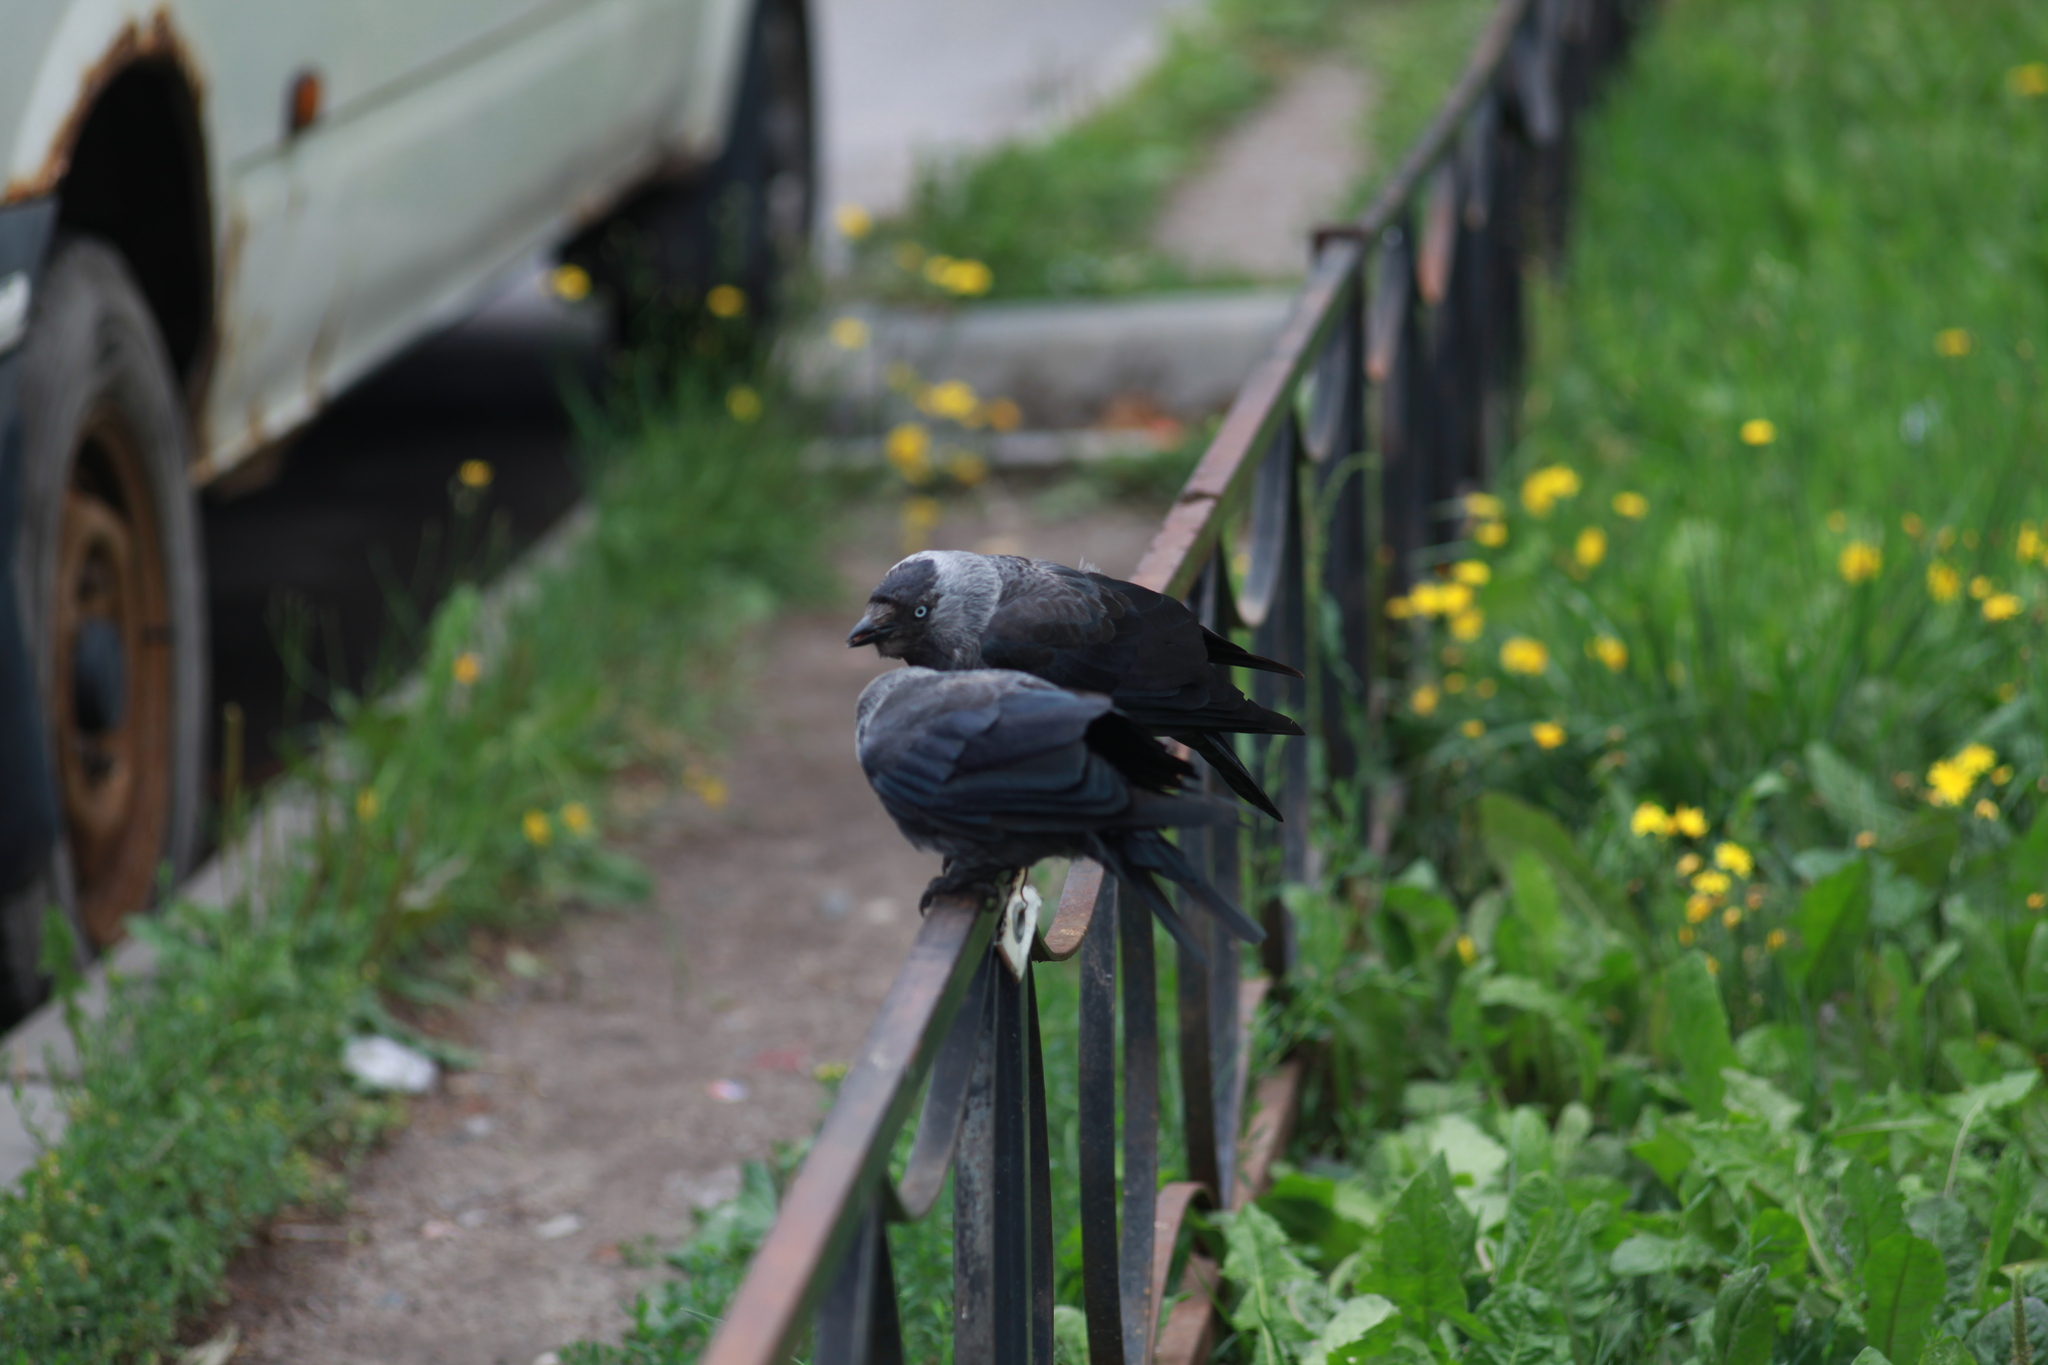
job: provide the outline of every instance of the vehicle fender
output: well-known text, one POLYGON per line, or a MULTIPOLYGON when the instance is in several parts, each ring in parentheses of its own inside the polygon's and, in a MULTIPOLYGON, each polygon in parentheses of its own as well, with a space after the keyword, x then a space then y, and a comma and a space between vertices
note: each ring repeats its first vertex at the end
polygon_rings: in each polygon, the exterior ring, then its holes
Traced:
POLYGON ((0 895, 20 889, 45 866, 58 836, 57 802, 47 750, 47 732, 38 685, 24 628, 17 571, 20 531, 23 442, 18 397, 21 346, 34 291, 56 219, 56 200, 48 197, 0 208, 0 895))
POLYGON ((721 154, 729 137, 738 102, 745 55, 758 0, 701 0, 695 40, 689 46, 681 79, 684 93, 667 132, 672 158, 689 165, 708 165, 721 154))

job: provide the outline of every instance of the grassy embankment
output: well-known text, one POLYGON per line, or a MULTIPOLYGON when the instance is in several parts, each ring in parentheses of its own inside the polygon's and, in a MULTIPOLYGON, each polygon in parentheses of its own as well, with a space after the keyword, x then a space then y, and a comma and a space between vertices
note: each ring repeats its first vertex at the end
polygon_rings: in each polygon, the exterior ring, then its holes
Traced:
MULTIPOLYGON (((338 1198, 349 1161, 404 1114, 403 1102, 369 1100, 350 1088, 339 1065, 342 1041, 360 1031, 406 1031, 393 1012, 457 999, 479 976, 466 946, 473 929, 530 927, 569 905, 627 901, 645 894, 644 874, 601 844, 605 777, 627 761, 663 766, 709 801, 720 799, 711 729, 738 635, 786 599, 818 591, 826 577, 816 530, 828 493, 798 466, 803 432, 751 390, 690 381, 624 401, 587 431, 595 528, 563 565, 541 572, 496 630, 483 630, 478 590, 460 586, 435 613, 418 642, 417 685, 364 697, 342 696, 301 774, 319 811, 316 833, 285 854, 261 901, 215 910, 179 903, 133 926, 159 949, 154 982, 117 984, 108 1018, 79 1026, 82 1075, 60 1093, 71 1119, 64 1136, 0 1203, 0 1359, 15 1365, 162 1359, 183 1319, 210 1303, 228 1259, 264 1218, 285 1204, 338 1198)), ((474 465, 451 491, 460 516, 487 509, 489 469, 474 465)))
MULTIPOLYGON (((2048 1248, 2048 1100, 2037 1059, 2048 1046, 2048 789, 2044 447, 2048 447, 2048 157, 2048 17, 2015 2, 1938 15, 1906 1, 1733 0, 1665 9, 1590 134, 1568 289, 1542 300, 1523 442, 1499 499, 1478 499, 1439 580, 1405 604, 1413 667, 1391 739, 1417 782, 1416 816, 1386 887, 1295 888, 1303 971, 1265 1046, 1311 1045, 1320 1063, 1293 1169, 1227 1232, 1237 1334, 1225 1354, 1243 1360, 1911 1362, 2026 1361, 2048 1348, 2039 1272, 2048 1248)), ((899 1241, 914 1318, 944 1293, 928 1232, 899 1241)), ((644 1319, 625 1350, 584 1359, 686 1360, 691 1329, 644 1319)), ((713 1311, 746 1237, 673 1291, 678 1316, 713 1311)))

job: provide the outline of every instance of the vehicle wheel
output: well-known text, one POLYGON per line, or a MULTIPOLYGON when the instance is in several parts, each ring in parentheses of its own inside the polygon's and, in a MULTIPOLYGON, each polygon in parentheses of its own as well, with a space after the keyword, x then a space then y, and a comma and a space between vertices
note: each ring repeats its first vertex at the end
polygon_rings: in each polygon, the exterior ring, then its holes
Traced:
POLYGON ((782 277, 807 249, 815 201, 814 110, 807 25, 802 0, 762 0, 754 15, 728 144, 718 160, 697 177, 656 186, 638 196, 597 232, 594 243, 571 250, 571 258, 586 260, 618 304, 623 332, 639 339, 702 318, 710 289, 727 283, 745 290, 754 317, 773 315, 782 277))
POLYGON ((61 903, 94 947, 119 940, 125 919, 148 906, 166 864, 175 876, 188 871, 198 840, 205 727, 206 626, 197 517, 189 481, 187 424, 165 345, 121 256, 100 241, 79 238, 59 242, 44 276, 22 358, 23 498, 15 581, 45 708, 63 837, 48 874, 8 905, 3 989, 22 1007, 40 994, 34 956, 44 907, 61 903))

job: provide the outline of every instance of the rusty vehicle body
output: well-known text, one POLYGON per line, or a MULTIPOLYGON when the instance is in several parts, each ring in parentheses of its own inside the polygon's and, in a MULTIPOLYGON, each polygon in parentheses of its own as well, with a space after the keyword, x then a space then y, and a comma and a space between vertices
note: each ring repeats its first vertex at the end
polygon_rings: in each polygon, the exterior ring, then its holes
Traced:
MULTIPOLYGON (((196 785, 162 754, 196 747, 189 694, 204 678, 177 660, 198 644, 171 620, 197 566, 174 525, 190 492, 267 456, 338 394, 411 342, 466 315, 512 270, 623 220, 698 193, 728 165, 760 122, 798 128, 769 160, 802 182, 761 197, 808 232, 810 169, 808 20, 802 0, 366 0, 260 5, 241 0, 0 0, 0 421, 0 968, 34 948, 24 895, 63 902, 83 935, 103 945, 196 844, 196 785), (181 417, 182 491, 135 483, 144 464, 110 427, 53 496, 39 481, 34 354, 55 259, 84 239, 112 252, 113 291, 139 295, 181 417), (96 858, 134 864, 89 911, 96 858), (776 90, 797 103, 796 120, 759 116, 776 90), (153 823, 136 850, 115 848, 138 818, 153 823), (54 495, 65 507, 34 521, 54 495)), ((88 270, 66 287, 93 288, 88 270)))

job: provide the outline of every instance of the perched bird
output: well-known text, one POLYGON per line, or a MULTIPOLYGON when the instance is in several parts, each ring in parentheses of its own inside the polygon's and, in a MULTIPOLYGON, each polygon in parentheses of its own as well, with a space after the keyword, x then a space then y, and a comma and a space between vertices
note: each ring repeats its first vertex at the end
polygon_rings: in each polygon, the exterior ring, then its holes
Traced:
POLYGON ((913 666, 886 673, 867 685, 858 702, 855 751, 871 785, 906 838, 916 847, 945 855, 944 871, 925 891, 924 903, 946 892, 988 897, 1017 872, 1046 857, 1095 858, 1146 903, 1186 950, 1202 954, 1154 878, 1160 876, 1185 888, 1246 943, 1264 939, 1261 928, 1207 881, 1159 831, 1170 828, 1235 823, 1233 806, 1184 787, 1195 771, 1099 694, 1076 693, 1020 672, 991 669, 944 673, 913 666))
POLYGON ((1281 812, 1234 754, 1227 736, 1235 733, 1301 735, 1299 724, 1253 702, 1231 684, 1226 668, 1243 667, 1301 677, 1287 665, 1251 653, 1204 627, 1184 603, 1134 584, 1043 560, 955 551, 923 551, 898 562, 871 593, 865 614, 848 636, 848 646, 874 645, 883 656, 942 671, 995 667, 1026 672, 1064 687, 1110 694, 1118 710, 1153 733, 1180 741, 1208 762, 1240 797, 1277 820, 1281 812))

